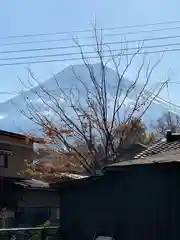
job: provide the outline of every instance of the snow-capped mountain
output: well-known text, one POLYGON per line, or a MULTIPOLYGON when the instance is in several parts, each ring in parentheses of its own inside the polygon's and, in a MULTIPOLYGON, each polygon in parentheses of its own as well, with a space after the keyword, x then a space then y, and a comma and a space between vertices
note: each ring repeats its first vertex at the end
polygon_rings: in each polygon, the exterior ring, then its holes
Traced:
MULTIPOLYGON (((44 113, 49 111, 48 107, 44 105, 43 101, 37 96, 37 92, 42 96, 41 88, 42 87, 38 86, 28 91, 23 92, 15 97, 3 103, 0 103, 0 129, 16 132, 33 132, 37 127, 32 121, 27 119, 24 115, 20 113, 20 110, 26 111, 27 107, 25 102, 24 97, 41 111, 44 113)), ((57 84, 66 91, 75 85, 80 89, 82 88, 82 84, 76 78, 84 79, 83 80, 88 88, 92 88, 92 83, 86 66, 82 65, 74 65, 76 66, 66 68, 62 71, 54 76, 50 79, 42 83, 41 85, 46 90, 51 92, 58 100, 60 104, 64 104, 64 99, 61 98, 61 95, 57 87, 57 84)), ((159 117, 165 112, 169 111, 169 104, 162 99, 158 98, 152 102, 152 104, 144 116, 144 122, 148 125, 159 117)), ((107 88, 109 92, 109 97, 111 97, 116 89, 115 87, 117 82, 117 75, 115 71, 107 67, 106 74, 107 88)), ((138 92, 141 89, 139 84, 132 92, 128 97, 125 102, 126 105, 130 106, 134 104, 138 92)), ((97 77, 101 75, 101 68, 100 64, 96 64, 91 66, 96 79, 101 79, 97 77)), ((123 91, 129 87, 133 83, 129 80, 123 78, 121 85, 122 95, 123 97, 123 91)), ((172 105, 171 111, 175 113, 180 113, 180 109, 177 107, 172 105)), ((49 100, 46 95, 45 99, 46 103, 49 100)), ((83 97, 84 91, 81 96, 83 102, 83 97)), ((111 102, 109 100, 109 105, 111 102)), ((145 93, 148 95, 148 92, 145 93)))

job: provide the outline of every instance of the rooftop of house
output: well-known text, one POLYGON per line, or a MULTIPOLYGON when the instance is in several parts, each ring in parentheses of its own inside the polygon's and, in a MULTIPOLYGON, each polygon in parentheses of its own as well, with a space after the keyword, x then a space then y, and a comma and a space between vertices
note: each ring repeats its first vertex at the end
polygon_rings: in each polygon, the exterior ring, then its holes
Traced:
POLYGON ((38 183, 42 183, 44 182, 46 184, 58 182, 57 183, 65 182, 73 180, 77 180, 85 178, 87 178, 87 176, 73 173, 67 172, 61 172, 53 171, 55 172, 42 171, 44 170, 40 171, 36 170, 36 171, 21 173, 21 177, 25 179, 27 179, 16 183, 21 185, 23 184, 24 186, 29 184, 29 186, 32 184, 38 183))
POLYGON ((26 139, 28 138, 31 142, 38 143, 45 143, 44 139, 42 138, 35 137, 31 136, 27 136, 23 134, 19 133, 16 133, 3 130, 0 130, 0 135, 1 135, 17 138, 22 139, 26 139))
POLYGON ((166 138, 161 140, 160 140, 152 145, 152 146, 138 154, 133 158, 136 159, 143 158, 145 157, 152 156, 158 154, 165 153, 177 150, 179 149, 180 151, 180 134, 179 134, 168 132, 166 138))
POLYGON ((180 133, 173 133, 170 131, 168 131, 165 139, 160 140, 147 149, 138 154, 131 160, 125 161, 121 161, 107 166, 106 169, 109 168, 120 167, 139 164, 139 165, 144 164, 162 163, 169 162, 180 162, 180 133))
POLYGON ((48 183, 59 182, 63 182, 72 180, 76 180, 84 178, 88 177, 87 176, 76 174, 65 172, 60 172, 50 173, 46 172, 45 174, 41 173, 40 172, 40 176, 38 173, 38 172, 31 176, 38 180, 39 179, 43 179, 41 180, 48 183))
POLYGON ((38 188, 36 189, 43 188, 49 188, 49 184, 43 181, 32 179, 26 179, 22 177, 18 178, 14 177, 1 177, 1 183, 5 188, 6 189, 13 189, 15 187, 33 188, 38 188))
POLYGON ((3 177, 0 181, 4 183, 3 184, 7 189, 11 189, 15 187, 20 188, 30 189, 37 190, 53 190, 53 185, 50 185, 56 183, 58 184, 63 182, 63 183, 67 182, 71 182, 71 180, 78 180, 87 178, 84 176, 74 174, 64 173, 62 173, 55 176, 54 175, 54 179, 52 179, 52 177, 51 175, 51 181, 48 182, 46 178, 46 180, 42 179, 36 179, 32 177, 32 178, 27 179, 23 178, 23 177, 19 179, 15 178, 3 177))
POLYGON ((14 184, 22 186, 25 188, 44 188, 42 189, 46 188, 49 188, 49 183, 46 183, 46 182, 34 179, 30 179, 32 180, 24 180, 18 181, 14 181, 14 184))

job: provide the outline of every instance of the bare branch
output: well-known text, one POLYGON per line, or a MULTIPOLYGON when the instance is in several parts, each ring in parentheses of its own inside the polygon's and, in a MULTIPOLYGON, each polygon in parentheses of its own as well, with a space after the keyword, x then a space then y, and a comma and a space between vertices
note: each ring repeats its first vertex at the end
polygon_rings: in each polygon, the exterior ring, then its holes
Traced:
POLYGON ((136 58, 143 49, 143 42, 131 56, 128 52, 128 45, 124 48, 118 54, 114 54, 110 47, 103 43, 103 31, 97 30, 94 25, 94 33, 96 48, 95 53, 98 59, 98 75, 93 64, 90 64, 87 60, 84 49, 76 39, 73 39, 76 44, 79 48, 81 58, 87 72, 89 78, 88 83, 84 78, 76 72, 76 67, 71 68, 73 74, 76 81, 67 89, 63 89, 55 74, 53 74, 53 80, 56 84, 55 88, 56 94, 54 94, 36 79, 32 71, 28 69, 29 75, 38 87, 34 87, 31 81, 27 80, 31 91, 41 102, 44 108, 51 112, 48 114, 40 110, 40 106, 33 104, 24 94, 25 103, 27 107, 28 113, 25 110, 21 109, 22 114, 42 128, 42 130, 49 129, 53 134, 47 136, 53 144, 61 145, 59 152, 67 151, 76 153, 77 158, 89 174, 95 174, 97 169, 100 169, 105 163, 109 163, 122 154, 125 144, 130 144, 139 139, 144 133, 145 129, 143 124, 141 124, 141 119, 154 100, 159 94, 167 81, 163 82, 156 92, 151 93, 147 88, 153 73, 163 56, 151 67, 149 63, 146 69, 145 63, 146 55, 143 56, 141 64, 137 69, 132 80, 125 84, 125 76, 134 62, 136 58), (131 98, 138 88, 138 95, 134 101, 133 107, 126 106, 127 99, 131 98), (109 79, 107 74, 109 64, 115 71, 116 79, 109 79), (142 85, 138 83, 143 70, 145 70, 145 81, 142 85), (110 59, 105 62, 104 49, 106 47, 110 55, 110 59), (71 132, 71 141, 66 138, 64 128, 71 132), (139 110, 146 106, 138 117, 136 115, 139 110), (64 104, 58 100, 60 96, 63 100, 64 104))

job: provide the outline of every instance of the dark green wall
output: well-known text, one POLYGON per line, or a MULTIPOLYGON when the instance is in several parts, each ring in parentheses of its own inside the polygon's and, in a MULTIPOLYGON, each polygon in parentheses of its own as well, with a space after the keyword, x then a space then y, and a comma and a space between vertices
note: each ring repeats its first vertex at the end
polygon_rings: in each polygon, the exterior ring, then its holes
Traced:
POLYGON ((99 235, 106 235, 113 236, 117 239, 125 240, 164 239, 179 239, 180 235, 180 229, 179 225, 180 219, 180 169, 179 164, 168 163, 166 164, 156 164, 137 166, 125 167, 115 171, 109 172, 98 180, 81 182, 78 184, 68 185, 60 191, 60 202, 61 210, 60 221, 61 231, 69 237, 68 239, 81 239, 88 240, 93 239, 94 234, 99 235))

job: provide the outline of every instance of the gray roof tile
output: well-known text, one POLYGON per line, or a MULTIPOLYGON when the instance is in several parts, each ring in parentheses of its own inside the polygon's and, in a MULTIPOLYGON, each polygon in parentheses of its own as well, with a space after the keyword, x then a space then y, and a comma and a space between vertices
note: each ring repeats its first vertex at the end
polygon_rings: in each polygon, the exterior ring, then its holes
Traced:
POLYGON ((158 163, 175 162, 180 162, 180 149, 172 151, 161 153, 158 154, 145 157, 131 160, 127 161, 123 161, 116 163, 113 164, 109 166, 107 166, 108 168, 115 167, 119 167, 133 165, 140 165, 158 163))
POLYGON ((169 142, 164 139, 165 140, 161 140, 157 143, 153 145, 147 149, 143 151, 139 154, 134 157, 134 159, 137 159, 146 157, 155 155, 161 153, 166 153, 172 151, 177 150, 179 149, 180 151, 180 141, 175 141, 169 142))
POLYGON ((121 161, 107 166, 107 168, 116 167, 126 166, 130 165, 143 164, 162 163, 167 162, 180 162, 180 140, 170 141, 165 140, 167 139, 163 139, 154 144, 150 147, 134 157, 132 160, 125 161, 121 161))

